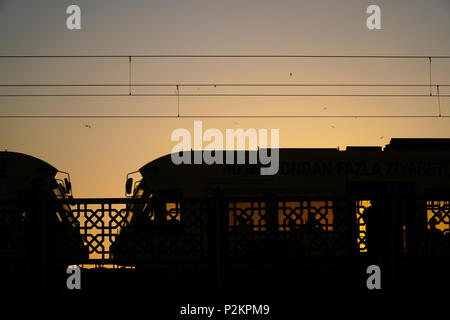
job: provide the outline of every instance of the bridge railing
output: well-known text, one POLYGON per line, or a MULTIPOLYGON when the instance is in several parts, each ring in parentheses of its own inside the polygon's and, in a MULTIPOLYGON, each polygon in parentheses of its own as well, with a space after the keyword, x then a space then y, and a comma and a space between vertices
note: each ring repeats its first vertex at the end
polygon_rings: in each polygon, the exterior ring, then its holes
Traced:
MULTIPOLYGON (((79 232, 89 251, 89 259, 83 259, 78 263, 94 266, 131 266, 141 263, 237 263, 250 260, 263 263, 283 259, 300 260, 304 257, 361 257, 383 248, 376 240, 384 243, 384 249, 391 248, 400 256, 413 256, 450 255, 450 218, 449 201, 427 197, 412 197, 366 198, 315 196, 263 197, 228 197, 219 196, 202 199, 134 199, 120 198, 72 199, 68 205, 58 206, 60 213, 73 218, 78 225, 79 232)), ((6 259, 12 257, 11 252, 23 253, 34 235, 21 236, 27 222, 27 212, 20 203, 0 201, 0 229, 5 230, 0 255, 6 259)))

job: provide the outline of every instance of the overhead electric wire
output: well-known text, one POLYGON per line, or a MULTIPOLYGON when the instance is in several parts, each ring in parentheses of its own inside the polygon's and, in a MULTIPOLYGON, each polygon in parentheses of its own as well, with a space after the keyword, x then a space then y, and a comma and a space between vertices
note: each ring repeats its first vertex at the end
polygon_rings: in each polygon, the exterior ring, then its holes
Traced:
MULTIPOLYGON (((121 94, 100 94, 94 93, 96 94, 0 94, 0 97, 415 97, 425 97, 423 98, 437 97, 437 95, 421 94, 238 94, 234 93, 230 94, 131 94, 127 93, 121 94)), ((450 95, 440 95, 440 97, 450 97, 450 95)))
MULTIPOLYGON (((180 88, 185 87, 212 87, 216 88, 225 87, 350 87, 354 88, 363 87, 400 87, 404 88, 411 87, 415 88, 422 87, 428 87, 431 85, 419 84, 328 84, 319 84, 315 83, 309 84, 302 83, 290 84, 238 83, 213 83, 159 84, 152 83, 150 84, 131 84, 131 78, 130 83, 126 84, 103 83, 91 84, 14 84, 0 84, 0 87, 46 87, 44 88, 53 87, 129 87, 128 93, 53 93, 38 94, 24 93, 0 94, 0 97, 81 97, 112 97, 129 96, 152 97, 249 97, 431 97, 436 96, 431 93, 427 94, 358 94, 354 93, 344 94, 314 94, 306 93, 302 94, 288 93, 180 93, 180 88), (132 93, 132 87, 172 87, 176 88, 176 93, 132 93)), ((433 84, 432 87, 450 87, 448 84, 433 84)), ((438 95, 441 97, 449 97, 450 95, 438 95)))
POLYGON ((438 117, 445 118, 450 116, 441 116, 439 99, 439 115, 325 115, 180 115, 179 104, 179 97, 393 97, 410 97, 414 98, 425 97, 434 97, 443 98, 450 97, 448 94, 441 95, 438 87, 450 87, 448 84, 431 84, 431 59, 450 59, 450 56, 443 55, 439 56, 409 55, 199 55, 195 54, 171 55, 164 54, 146 55, 127 55, 1 55, 0 59, 25 59, 30 58, 34 59, 61 58, 73 59, 84 58, 128 58, 129 72, 128 84, 114 83, 40 84, 0 84, 0 87, 113 87, 128 87, 128 93, 54 93, 40 94, 34 93, 0 94, 0 97, 123 97, 127 96, 144 97, 178 97, 178 110, 177 115, 95 115, 91 116, 87 115, 0 115, 0 118, 133 118, 264 118, 434 118, 438 117), (355 84, 348 83, 332 84, 322 84, 288 83, 284 84, 276 83, 255 83, 203 83, 197 84, 193 83, 177 84, 140 83, 132 84, 131 73, 131 60, 135 58, 292 58, 369 59, 427 59, 430 64, 429 84, 365 84, 361 83, 355 84), (422 87, 430 87, 430 94, 393 93, 367 94, 330 94, 258 93, 180 93, 180 87, 307 87, 422 87), (173 87, 177 88, 177 93, 132 93, 132 87, 173 87), (431 88, 437 87, 437 95, 433 95, 431 88))
MULTIPOLYGON (((332 84, 328 83, 324 84, 312 83, 313 84, 303 83, 275 83, 273 84, 267 83, 195 83, 162 84, 154 83, 148 84, 144 83, 133 83, 131 87, 207 87, 290 87, 288 86, 296 87, 429 87, 430 84, 356 84, 352 83, 344 84, 332 84)), ((0 84, 0 87, 127 87, 131 84, 99 83, 74 84, 0 84)), ((432 84, 432 87, 440 86, 441 87, 450 87, 450 84, 432 84)))
POLYGON ((138 119, 142 118, 147 119, 151 118, 158 119, 178 119, 182 118, 189 119, 195 119, 199 118, 210 119, 234 119, 257 118, 265 118, 269 119, 280 118, 352 118, 356 119, 361 118, 450 118, 450 116, 444 115, 441 116, 437 115, 0 115, 0 118, 15 118, 54 119, 83 119, 87 118, 122 119, 138 119))
POLYGON ((124 55, 118 54, 120 55, 0 55, 0 59, 3 58, 131 58, 205 58, 339 58, 347 58, 352 59, 354 58, 385 59, 450 59, 450 55, 438 55, 434 56, 426 55, 276 55, 278 54, 270 55, 245 54, 217 55, 211 54, 207 55, 191 54, 156 54, 150 55, 148 54, 124 55))

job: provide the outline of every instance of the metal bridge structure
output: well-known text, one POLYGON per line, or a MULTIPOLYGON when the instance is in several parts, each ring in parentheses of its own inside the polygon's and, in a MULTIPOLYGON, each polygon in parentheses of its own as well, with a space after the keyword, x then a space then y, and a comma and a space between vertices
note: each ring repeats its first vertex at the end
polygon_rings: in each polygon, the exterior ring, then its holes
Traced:
MULTIPOLYGON (((254 291, 270 288, 282 289, 286 284, 302 286, 306 290, 349 287, 358 290, 365 289, 366 266, 378 264, 389 274, 387 282, 390 289, 403 288, 413 278, 421 284, 445 286, 449 281, 450 233, 450 212, 448 199, 421 196, 394 198, 362 199, 320 196, 229 198, 218 195, 210 198, 166 200, 160 199, 100 198, 70 199, 70 215, 78 221, 80 233, 89 249, 89 258, 77 258, 72 246, 55 242, 50 246, 57 249, 58 255, 46 261, 58 262, 65 252, 75 264, 93 272, 111 272, 111 280, 120 272, 146 274, 153 287, 160 290, 198 286, 199 290, 244 290, 250 288, 254 291), (131 211, 139 206, 144 209, 139 216, 129 219, 131 211), (375 207, 382 222, 376 221, 368 208, 375 207), (429 282, 437 277, 441 280, 429 282)), ((27 243, 39 240, 21 237, 20 204, 2 201, 0 207, 3 214, 2 227, 14 220, 18 226, 3 234, 4 242, 0 260, 22 264, 27 261, 14 260, 15 253, 27 251, 27 243)))

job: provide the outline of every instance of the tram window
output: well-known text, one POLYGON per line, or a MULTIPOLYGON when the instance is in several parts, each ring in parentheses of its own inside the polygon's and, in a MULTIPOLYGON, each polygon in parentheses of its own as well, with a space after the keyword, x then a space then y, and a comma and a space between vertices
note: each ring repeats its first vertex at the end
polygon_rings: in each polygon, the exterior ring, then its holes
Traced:
POLYGON ((62 223, 62 219, 60 214, 57 210, 56 215, 57 217, 59 222, 62 223))
POLYGON ((357 242, 359 247, 359 252, 367 252, 366 230, 367 225, 365 220, 364 219, 364 210, 370 207, 371 205, 371 201, 369 200, 360 200, 356 202, 356 224, 358 232, 357 242))
POLYGON ((166 220, 169 221, 179 221, 181 220, 180 213, 180 203, 178 202, 167 202, 166 205, 166 220))
POLYGON ((52 190, 57 199, 63 199, 63 195, 60 188, 58 187, 54 188, 52 190))
POLYGON ((136 198, 141 198, 142 194, 143 196, 144 190, 140 188, 139 188, 138 188, 134 196, 136 198))
POLYGON ((320 227, 324 231, 333 231, 333 221, 334 217, 333 208, 333 201, 278 201, 278 231, 289 231, 306 226, 320 227))
MULTIPOLYGON (((155 219, 155 214, 154 210, 151 210, 151 207, 148 202, 146 202, 143 207, 142 212, 143 212, 145 216, 147 216, 149 220, 154 221, 155 219)), ((167 206, 166 209, 167 211, 167 206)))
POLYGON ((449 224, 450 226, 450 201, 427 201, 427 229, 429 230, 433 228, 439 230, 445 234, 448 234, 450 231, 449 224))
POLYGON ((61 220, 64 221, 68 222, 70 224, 75 228, 79 226, 79 223, 77 219, 75 218, 73 213, 69 206, 65 204, 63 204, 61 208, 60 207, 61 212, 59 212, 61 220))
POLYGON ((246 227, 251 229, 254 231, 263 231, 267 230, 265 217, 266 211, 266 206, 265 202, 254 201, 250 202, 243 202, 233 201, 229 203, 228 209, 229 211, 229 230, 232 230, 236 228, 246 227))

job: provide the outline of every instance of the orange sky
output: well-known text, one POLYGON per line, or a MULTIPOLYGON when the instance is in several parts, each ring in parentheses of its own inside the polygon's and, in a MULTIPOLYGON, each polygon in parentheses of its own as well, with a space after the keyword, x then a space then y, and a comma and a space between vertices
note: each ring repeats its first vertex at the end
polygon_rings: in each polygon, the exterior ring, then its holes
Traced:
MULTIPOLYGON (((0 1, 0 55, 59 55, 217 54, 358 55, 450 55, 450 5, 447 0, 345 1, 126 1, 76 1, 82 11, 82 31, 68 31, 65 27, 65 9, 70 1, 0 1), (379 4, 382 11, 382 30, 370 31, 365 27, 365 8, 370 4, 379 4)), ((123 195, 125 175, 157 157, 169 153, 175 143, 170 141, 171 132, 177 128, 193 128, 193 119, 0 119, 0 149, 27 153, 40 158, 71 174, 75 197, 119 197, 123 195)), ((141 58, 133 60, 132 79, 133 83, 310 83, 429 84, 427 59, 398 60, 394 59, 298 59, 288 58, 266 59, 141 58)), ((328 118, 254 119, 237 117, 229 119, 204 119, 203 128, 280 128, 280 147, 333 147, 351 145, 385 145, 391 137, 450 137, 450 118, 348 118, 328 118)), ((300 115, 435 115, 438 111, 437 98, 373 97, 181 97, 180 112, 185 115, 295 114, 300 115)), ((0 115, 121 115, 176 115, 178 106, 177 97, 0 97, 0 115)), ((0 83, 128 83, 128 59, 0 59, 0 83)), ((182 88, 181 93, 396 93, 428 94, 428 88, 246 88, 182 88)), ((435 59, 432 66, 432 83, 450 85, 450 59, 435 59)), ((34 93, 86 92, 127 93, 126 88, 64 88, 26 89, 34 93)), ((134 93, 166 92, 175 93, 175 87, 153 89, 133 88, 134 93)), ((441 98, 441 113, 450 116, 450 98, 441 98)), ((24 89, 0 88, 1 93, 19 92, 24 89)), ((450 87, 442 87, 441 94, 450 94, 450 87)))

